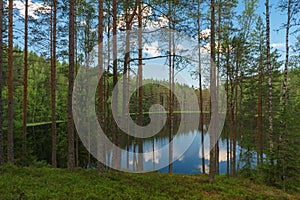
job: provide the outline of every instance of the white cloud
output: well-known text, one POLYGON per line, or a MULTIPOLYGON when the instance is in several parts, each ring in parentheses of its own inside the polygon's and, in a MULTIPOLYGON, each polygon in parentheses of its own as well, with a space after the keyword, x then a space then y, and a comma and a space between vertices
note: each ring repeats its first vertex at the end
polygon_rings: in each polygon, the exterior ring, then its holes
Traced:
MULTIPOLYGON (((143 12, 143 17, 142 21, 143 25, 144 23, 143 28, 144 26, 146 30, 153 31, 158 29, 162 27, 166 27, 168 25, 169 21, 167 17, 163 16, 158 17, 158 19, 154 21, 153 20, 149 20, 148 17, 153 15, 153 12, 151 7, 146 4, 143 4, 142 8, 143 12)), ((126 26, 125 17, 125 13, 119 15, 119 20, 117 25, 119 29, 124 29, 125 31, 126 26)), ((134 17, 132 22, 132 26, 137 28, 138 26, 138 19, 137 12, 134 17)), ((135 9, 131 9, 130 11, 129 9, 129 14, 132 15, 134 10, 135 9)))
POLYGON ((271 47, 276 48, 282 48, 286 45, 283 43, 273 43, 272 42, 271 47))
POLYGON ((178 162, 179 160, 180 162, 184 160, 184 156, 182 156, 178 158, 178 162))
MULTIPOLYGON (((211 44, 210 43, 206 43, 205 45, 201 47, 201 53, 204 54, 210 54, 211 50, 211 44)), ((218 49, 218 42, 215 42, 215 48, 218 49)), ((222 52, 221 46, 220 48, 220 52, 222 52)), ((230 49, 232 49, 232 48, 230 45, 230 49)))
MULTIPOLYGON (((208 173, 209 171, 209 165, 206 165, 205 163, 205 172, 204 173, 208 173)), ((198 165, 198 169, 199 169, 201 173, 203 173, 202 168, 202 165, 198 165)))
MULTIPOLYGON (((38 17, 36 14, 37 9, 38 10, 42 13, 49 13, 51 10, 50 6, 44 3, 32 2, 32 0, 28 0, 28 6, 29 4, 28 10, 28 14, 29 16, 35 18, 33 19, 37 19, 38 17)), ((15 0, 13 5, 15 9, 19 10, 21 17, 25 17, 25 3, 19 0, 15 0)))
POLYGON ((84 26, 88 26, 87 25, 86 21, 82 20, 78 22, 80 23, 78 24, 80 24, 84 26))
POLYGON ((134 165, 133 160, 129 160, 129 165, 133 165, 133 163, 134 165))
MULTIPOLYGON (((219 162, 227 161, 227 150, 223 150, 223 149, 219 151, 219 162)), ((209 147, 205 147, 204 153, 205 155, 205 159, 208 159, 209 161, 210 157, 210 152, 209 147)), ((199 154, 199 158, 202 158, 202 148, 200 148, 199 154)))
POLYGON ((211 30, 209 29, 204 29, 206 30, 202 30, 200 34, 202 39, 204 39, 210 37, 210 34, 211 30))
POLYGON ((159 160, 160 160, 162 156, 160 152, 157 150, 156 151, 157 147, 154 147, 154 152, 148 152, 144 153, 144 158, 145 162, 147 162, 151 160, 156 164, 159 164, 159 160))
POLYGON ((210 51, 211 47, 210 43, 208 43, 202 47, 201 48, 201 53, 204 54, 210 54, 210 51))
POLYGON ((153 57, 158 56, 160 55, 159 46, 158 47, 158 43, 157 41, 150 44, 147 44, 147 42, 144 46, 144 47, 143 51, 147 54, 148 54, 153 57))

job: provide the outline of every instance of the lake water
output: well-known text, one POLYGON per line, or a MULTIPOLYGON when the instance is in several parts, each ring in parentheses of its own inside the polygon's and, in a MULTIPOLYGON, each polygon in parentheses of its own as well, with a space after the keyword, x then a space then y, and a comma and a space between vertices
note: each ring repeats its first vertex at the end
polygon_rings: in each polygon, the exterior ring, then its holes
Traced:
MULTIPOLYGON (((178 156, 176 160, 172 164, 172 173, 189 174, 202 174, 202 149, 201 132, 197 130, 189 130, 189 131, 177 133, 173 138, 173 143, 172 148, 168 147, 163 150, 158 152, 157 150, 167 146, 169 142, 169 135, 165 133, 149 139, 143 140, 143 151, 148 153, 142 157, 143 162, 142 166, 144 171, 153 171, 168 172, 170 167, 166 164, 168 162, 170 157, 174 157, 178 154, 181 154, 184 148, 188 145, 187 149, 182 155, 178 156)), ((122 168, 126 169, 130 171, 135 171, 138 167, 138 160, 142 158, 138 158, 138 147, 137 142, 132 142, 129 146, 130 155, 126 152, 122 152, 122 168)), ((226 140, 219 139, 219 171, 222 175, 226 173, 227 159, 227 144, 226 140)), ((209 171, 209 134, 204 134, 204 142, 205 164, 206 173, 210 172, 209 171)), ((237 143, 236 152, 237 164, 240 152, 240 147, 237 143)))

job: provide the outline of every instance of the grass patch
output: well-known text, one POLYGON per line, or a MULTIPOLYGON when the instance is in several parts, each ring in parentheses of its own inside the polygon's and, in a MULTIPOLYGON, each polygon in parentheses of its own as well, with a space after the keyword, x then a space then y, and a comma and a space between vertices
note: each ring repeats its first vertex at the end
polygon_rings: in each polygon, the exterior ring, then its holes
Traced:
POLYGON ((284 193, 280 190, 257 183, 246 179, 238 178, 231 178, 229 179, 222 175, 216 177, 216 182, 213 184, 209 183, 208 175, 189 175, 171 174, 154 172, 143 174, 134 174, 112 171, 106 171, 100 175, 94 170, 77 169, 73 172, 70 172, 66 169, 39 168, 27 167, 19 167, 7 165, 0 168, 0 200, 9 199, 100 199, 111 200, 150 199, 297 199, 295 195, 284 193))

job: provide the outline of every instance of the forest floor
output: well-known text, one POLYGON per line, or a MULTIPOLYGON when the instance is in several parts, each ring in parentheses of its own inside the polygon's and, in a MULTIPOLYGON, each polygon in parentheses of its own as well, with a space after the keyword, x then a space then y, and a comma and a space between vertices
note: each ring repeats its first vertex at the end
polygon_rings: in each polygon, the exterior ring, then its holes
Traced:
POLYGON ((110 170, 99 175, 96 170, 88 169, 77 169, 73 172, 70 172, 66 169, 41 168, 29 167, 19 167, 6 165, 0 168, 0 199, 48 199, 103 199, 107 200, 111 199, 115 200, 120 199, 124 200, 137 199, 234 199, 297 199, 297 195, 284 193, 278 189, 264 185, 253 180, 241 178, 227 178, 223 175, 217 176, 214 184, 209 183, 208 175, 189 175, 171 174, 154 172, 142 174, 137 174, 118 172, 110 170))

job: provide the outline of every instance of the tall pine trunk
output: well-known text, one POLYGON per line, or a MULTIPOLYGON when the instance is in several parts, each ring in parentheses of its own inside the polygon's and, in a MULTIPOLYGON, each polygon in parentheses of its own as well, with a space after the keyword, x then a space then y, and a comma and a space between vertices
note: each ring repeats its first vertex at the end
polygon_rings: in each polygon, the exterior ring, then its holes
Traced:
POLYGON ((234 91, 233 74, 233 66, 230 66, 229 64, 229 71, 230 75, 229 76, 230 94, 230 124, 229 128, 230 134, 230 175, 233 176, 234 172, 234 166, 233 149, 233 141, 234 133, 233 135, 234 129, 234 91))
MULTIPOLYGON (((124 61, 123 78, 123 92, 122 119, 128 122, 129 118, 130 117, 126 115, 126 111, 127 111, 129 107, 128 103, 129 103, 128 97, 129 93, 129 86, 130 78, 129 74, 130 74, 129 68, 130 50, 130 36, 131 26, 129 20, 129 2, 130 1, 126 0, 125 5, 125 12, 126 32, 126 36, 124 61), (127 73, 128 71, 128 75, 127 73)), ((126 159, 126 169, 129 169, 129 154, 130 138, 129 133, 127 136, 127 144, 126 148, 127 152, 126 159)), ((128 134, 129 132, 129 127, 128 123, 126 129, 128 134)))
POLYGON ((239 67, 240 51, 239 47, 240 45, 239 43, 237 49, 238 47, 237 53, 235 73, 235 100, 234 113, 234 122, 233 139, 233 175, 237 174, 236 173, 236 149, 237 139, 238 123, 237 119, 238 115, 238 91, 239 79, 238 75, 239 67))
POLYGON ((25 161, 26 159, 26 144, 27 120, 27 92, 28 68, 28 0, 26 0, 25 3, 25 10, 24 29, 24 73, 23 80, 24 78, 23 95, 23 117, 22 134, 23 138, 22 145, 22 160, 25 161))
MULTIPOLYGON (((104 79, 104 83, 105 87, 104 90, 104 95, 103 99, 104 103, 104 132, 107 136, 111 136, 112 135, 108 135, 109 119, 110 116, 108 110, 109 110, 108 106, 110 105, 107 103, 109 95, 109 79, 105 74, 104 79)), ((112 41, 110 40, 111 36, 111 19, 110 4, 108 4, 107 7, 108 12, 107 27, 107 41, 112 41)), ((111 47, 110 42, 107 42, 107 66, 106 71, 108 72, 110 71, 111 53, 111 47)), ((110 159, 108 159, 107 162, 107 166, 110 166, 110 159)), ((110 157, 110 153, 108 151, 107 153, 108 154, 108 158, 110 157)), ((104 70, 105 72, 105 69, 104 70)))
POLYGON ((263 157, 263 149, 262 130, 262 68, 263 62, 262 53, 262 48, 263 42, 261 38, 259 47, 260 55, 259 61, 258 78, 258 111, 257 128, 258 126, 257 135, 257 140, 258 152, 257 161, 259 169, 262 173, 263 157))
MULTIPOLYGON (((291 0, 288 0, 287 15, 286 34, 286 54, 284 70, 284 75, 282 91, 282 110, 281 108, 282 114, 282 122, 283 130, 279 135, 279 147, 285 147, 286 145, 284 141, 287 128, 287 124, 285 118, 287 99, 288 101, 288 76, 289 56, 289 37, 291 18, 291 0)), ((281 148, 279 152, 279 153, 281 157, 281 167, 283 189, 285 192, 286 188, 286 184, 285 159, 286 161, 285 153, 281 148)))
MULTIPOLYGON (((135 14, 136 16, 136 11, 139 5, 135 5, 135 7, 131 15, 129 13, 129 7, 130 1, 126 0, 125 7, 125 12, 126 32, 125 52, 124 59, 123 80, 123 91, 122 120, 123 118, 124 122, 127 121, 127 125, 126 129, 128 134, 130 130, 129 123, 129 117, 131 116, 127 116, 126 113, 129 109, 130 107, 128 94, 129 96, 130 78, 130 43, 132 24, 132 19, 133 21, 135 14)), ((127 135, 127 157, 126 162, 127 170, 129 167, 129 155, 130 137, 131 136, 127 135)))
POLYGON ((214 178, 216 174, 217 170, 216 169, 216 143, 215 145, 216 137, 216 126, 217 126, 216 122, 217 112, 216 107, 217 109, 216 88, 216 76, 215 55, 215 1, 211 0, 211 22, 210 26, 211 30, 210 36, 211 36, 210 46, 211 44, 210 61, 210 86, 211 106, 211 120, 210 124, 211 128, 210 137, 210 159, 209 178, 210 182, 214 182, 214 178))
MULTIPOLYGON (((221 54, 220 50, 221 44, 221 13, 222 1, 220 0, 218 2, 218 28, 217 33, 218 37, 217 50, 217 84, 216 88, 217 102, 219 102, 219 93, 220 75, 220 66, 221 68, 220 62, 220 58, 221 54)), ((219 141, 217 141, 216 144, 216 174, 219 174, 219 141)))
POLYGON ((202 2, 198 1, 198 17, 197 21, 198 35, 198 68, 199 86, 199 98, 200 116, 200 123, 201 139, 201 143, 202 161, 202 173, 205 174, 205 159, 204 136, 204 124, 203 105, 203 99, 202 82, 202 78, 201 55, 201 13, 200 9, 201 3, 202 2))
POLYGON ((266 0, 266 34, 267 58, 266 62, 267 66, 268 74, 268 88, 269 92, 268 97, 268 123, 269 127, 268 130, 269 148, 270 172, 270 179, 272 183, 273 177, 274 160, 273 155, 273 145, 274 147, 273 138, 273 118, 272 107, 273 109, 272 100, 273 96, 272 79, 272 69, 270 55, 270 21, 269 16, 270 18, 269 9, 269 0, 266 0))
MULTIPOLYGON (((98 62, 99 74, 102 74, 102 75, 100 78, 98 86, 98 117, 101 127, 103 126, 103 94, 104 90, 103 83, 103 58, 103 0, 99 0, 98 3, 98 62)), ((105 155, 104 145, 98 145, 98 148, 100 148, 98 153, 104 158, 105 157, 104 153, 105 155)), ((104 167, 101 162, 98 162, 98 172, 101 173, 103 172, 104 167)), ((98 141, 102 144, 103 144, 103 141, 98 141)))
MULTIPOLYGON (((116 97, 118 96, 118 91, 119 89, 117 84, 118 80, 118 60, 117 38, 117 0, 113 0, 112 2, 113 16, 113 45, 112 49, 113 53, 113 85, 114 89, 116 92, 116 97)), ((113 142, 115 142, 116 145, 119 145, 120 141, 120 136, 119 138, 117 124, 114 122, 112 122, 113 142)), ((117 166, 119 162, 120 159, 117 150, 113 150, 113 157, 112 161, 114 166, 117 166)), ((112 103, 115 108, 117 113, 115 114, 119 115, 118 112, 118 98, 114 98, 112 103)))
POLYGON ((171 140, 172 142, 173 117, 173 108, 174 102, 173 104, 174 97, 173 99, 174 85, 174 56, 174 50, 173 29, 174 29, 173 25, 173 21, 174 19, 172 17, 173 12, 172 11, 172 1, 168 1, 168 5, 169 21, 169 88, 170 86, 169 93, 169 159, 168 172, 171 173, 172 171, 172 164, 173 158, 172 152, 173 150, 171 140))
POLYGON ((56 168, 57 167, 57 163, 56 150, 57 152, 56 143, 56 95, 56 34, 57 12, 57 1, 53 0, 53 16, 52 35, 52 41, 51 48, 52 46, 51 59, 51 105, 52 131, 52 167, 56 168))
MULTIPOLYGON (((230 63, 229 64, 230 56, 230 47, 228 46, 226 46, 226 97, 227 105, 226 114, 226 118, 229 119, 230 117, 230 107, 229 100, 230 102, 229 93, 229 79, 230 63)), ((230 174, 230 154, 231 156, 230 149, 230 137, 231 121, 229 120, 227 121, 226 119, 226 141, 227 151, 227 155, 226 172, 228 177, 230 174)))
POLYGON ((8 11, 8 128, 7 135, 8 139, 7 146, 7 150, 8 162, 12 164, 14 163, 14 146, 13 125, 13 0, 9 0, 8 11))
POLYGON ((75 56, 75 5, 76 1, 74 0, 70 0, 69 15, 69 70, 68 77, 69 81, 68 90, 68 166, 69 170, 73 171, 75 166, 74 155, 74 124, 72 112, 72 97, 74 81, 75 56))
MULTIPOLYGON (((0 31, 0 165, 3 165, 4 163, 4 159, 3 142, 3 135, 2 124, 3 118, 2 95, 2 89, 3 83, 2 85, 3 73, 2 75, 3 67, 3 58, 2 60, 3 52, 3 38, 2 31, 0 31)), ((0 0, 0 24, 3 24, 3 0, 0 0)))
MULTIPOLYGON (((142 85, 143 81, 142 62, 143 57, 142 52, 142 8, 142 4, 140 0, 138 0, 138 125, 142 126, 143 124, 143 114, 142 105, 143 107, 142 100, 143 92, 142 85)), ((141 137, 140 139, 139 137, 138 142, 138 167, 139 170, 143 170, 143 159, 142 155, 143 151, 143 141, 141 137)))

